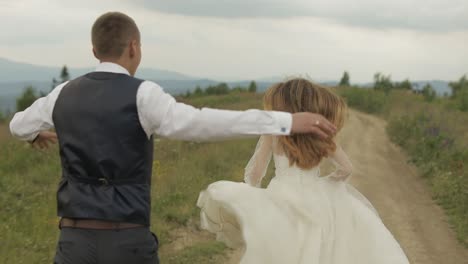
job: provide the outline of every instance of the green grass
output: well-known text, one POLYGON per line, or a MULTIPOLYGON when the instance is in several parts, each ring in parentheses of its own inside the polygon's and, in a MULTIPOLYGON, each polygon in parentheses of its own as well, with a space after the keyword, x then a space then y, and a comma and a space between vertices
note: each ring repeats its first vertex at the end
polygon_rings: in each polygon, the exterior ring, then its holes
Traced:
POLYGON ((1 143, 0 156, 0 197, 0 240, 3 244, 0 248, 0 257, 1 263, 48 263, 53 255, 57 233, 57 221, 55 215, 55 191, 59 176, 59 168, 56 156, 51 152, 40 152, 34 151, 26 144, 13 141, 1 143))
MULTIPOLYGON (((52 263, 58 234, 55 195, 61 172, 57 147, 44 151, 33 150, 27 143, 19 142, 9 136, 6 124, 0 125, 0 263, 52 263)), ((256 139, 233 140, 224 142, 206 143, 185 142, 156 138, 155 143, 152 195, 152 230, 158 234, 163 247, 176 240, 172 232, 193 224, 197 225, 199 214, 196 204, 199 192, 211 183, 222 179, 227 180, 242 181, 244 168, 255 148, 256 139)), ((160 256, 162 263, 224 263, 224 245, 213 241, 202 241, 187 248, 162 250, 160 256)), ((197 98, 187 102, 200 107, 219 107, 230 109, 261 108, 261 95, 236 93, 222 96, 210 96, 197 98)))
POLYGON ((409 154, 411 161, 419 168, 421 173, 426 179, 432 190, 433 197, 445 210, 451 225, 455 231, 460 242, 468 247, 468 112, 460 112, 454 105, 455 101, 444 98, 438 98, 432 102, 426 102, 423 96, 414 94, 408 91, 393 91, 387 95, 383 93, 367 89, 347 88, 338 90, 347 100, 350 106, 365 112, 377 114, 388 121, 387 131, 392 141, 401 146, 409 154))
POLYGON ((218 242, 212 241, 214 242, 207 242, 195 245, 196 246, 186 248, 182 250, 176 255, 168 256, 167 261, 163 261, 163 263, 174 264, 198 263, 209 264, 213 264, 220 263, 221 258, 220 260, 219 256, 224 254, 226 248, 224 244, 218 242))
POLYGON ((371 89, 359 88, 351 87, 343 88, 338 89, 340 95, 344 97, 347 101, 348 105, 356 109, 369 113, 382 113, 385 109, 388 100, 386 95, 383 91, 379 91, 371 89))
POLYGON ((434 197, 439 204, 444 208, 456 233, 459 240, 468 247, 468 150, 464 141, 464 137, 455 135, 456 128, 451 128, 450 123, 467 125, 468 119, 468 114, 455 113, 443 115, 436 115, 437 107, 433 107, 414 115, 395 117, 390 120, 387 130, 392 140, 404 148, 408 153, 411 158, 411 161, 419 167, 422 174, 428 181, 431 185, 434 197))

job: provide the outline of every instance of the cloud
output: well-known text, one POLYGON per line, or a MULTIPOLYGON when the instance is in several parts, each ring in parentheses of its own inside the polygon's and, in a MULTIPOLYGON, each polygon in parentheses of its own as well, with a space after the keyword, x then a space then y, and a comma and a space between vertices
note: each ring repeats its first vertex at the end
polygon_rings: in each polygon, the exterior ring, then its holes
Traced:
MULTIPOLYGON (((56 66, 66 64, 73 67, 89 67, 97 63, 91 52, 90 28, 97 17, 104 12, 120 10, 133 17, 141 29, 143 53, 142 67, 151 67, 178 71, 189 75, 223 80, 260 78, 266 76, 277 76, 307 74, 316 79, 336 80, 346 70, 350 71, 352 81, 370 81, 374 73, 378 71, 389 74, 397 81, 405 78, 418 79, 439 79, 454 80, 466 73, 468 58, 468 30, 457 31, 442 23, 437 31, 432 24, 425 25, 431 30, 416 30, 398 26, 388 26, 395 18, 384 20, 393 13, 417 12, 420 21, 423 13, 433 15, 434 21, 445 12, 447 18, 456 17, 455 13, 463 9, 464 0, 451 11, 440 0, 428 0, 424 10, 413 8, 417 0, 407 0, 407 5, 388 1, 385 5, 377 0, 355 0, 343 6, 336 1, 269 0, 268 9, 262 9, 262 4, 268 6, 266 1, 254 0, 249 2, 242 0, 238 3, 224 1, 225 5, 206 0, 188 1, 153 1, 167 3, 145 3, 141 0, 86 0, 76 1, 48 0, 46 9, 43 0, 0 0, 0 32, 0 57, 37 64, 56 66), (157 5, 173 5, 171 10, 162 11, 157 5), (370 18, 379 13, 379 24, 370 18), (317 15, 310 15, 310 6, 314 7, 317 15), (213 10, 204 10, 208 5, 213 10), (297 15, 302 9, 303 15, 297 15)), ((452 6, 456 6, 456 0, 451 0, 452 6)))
POLYGON ((191 1, 179 0, 163 1, 140 0, 136 1, 141 7, 156 10, 160 12, 190 16, 229 18, 233 19, 242 18, 281 18, 304 17, 317 17, 331 20, 342 24, 368 28, 385 29, 393 28, 422 30, 427 31, 457 31, 468 30, 468 1, 464 0, 381 0, 330 0, 326 1, 320 0, 204 0, 191 1))

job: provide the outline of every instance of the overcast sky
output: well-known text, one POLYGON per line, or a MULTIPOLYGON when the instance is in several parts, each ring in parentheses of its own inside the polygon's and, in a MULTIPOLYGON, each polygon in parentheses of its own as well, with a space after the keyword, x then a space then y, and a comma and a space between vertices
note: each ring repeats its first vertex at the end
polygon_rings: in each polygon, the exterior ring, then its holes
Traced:
POLYGON ((58 0, 0 0, 0 57, 36 64, 57 66, 65 64, 74 67, 91 66, 97 63, 91 53, 90 28, 97 17, 105 11, 122 11, 133 17, 139 26, 142 33, 143 58, 141 66, 171 70, 195 76, 226 80, 249 79, 302 74, 317 80, 338 80, 345 69, 350 72, 352 81, 360 82, 371 81, 373 74, 377 71, 392 75, 394 80, 409 78, 413 80, 428 79, 454 80, 468 73, 468 0, 247 0, 167 0, 163 1, 145 0, 82 0, 78 1, 58 0))

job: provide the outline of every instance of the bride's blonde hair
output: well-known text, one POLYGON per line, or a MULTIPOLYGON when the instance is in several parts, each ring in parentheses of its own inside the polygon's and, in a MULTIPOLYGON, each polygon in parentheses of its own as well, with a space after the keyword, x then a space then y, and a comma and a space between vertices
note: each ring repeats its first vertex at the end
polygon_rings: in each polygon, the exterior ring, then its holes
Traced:
MULTIPOLYGON (((314 83, 308 80, 301 78, 296 78, 273 85, 265 92, 264 99, 264 108, 267 110, 281 111, 293 113, 300 112, 309 112, 321 114, 336 126, 340 130, 343 126, 347 108, 346 104, 342 98, 334 93, 331 89, 314 83)), ((309 169, 319 164, 322 159, 335 151, 336 145, 333 138, 322 139, 315 135, 309 134, 296 134, 289 136, 281 136, 278 141, 280 149, 284 152, 289 159, 291 166, 295 164, 299 167, 305 169, 309 169)))

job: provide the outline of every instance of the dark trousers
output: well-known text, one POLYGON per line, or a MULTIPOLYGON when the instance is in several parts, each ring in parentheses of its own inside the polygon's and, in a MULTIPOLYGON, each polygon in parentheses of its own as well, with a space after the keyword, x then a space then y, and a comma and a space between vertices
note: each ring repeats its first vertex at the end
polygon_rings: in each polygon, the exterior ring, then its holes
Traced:
POLYGON ((158 241, 156 236, 146 227, 117 230, 96 230, 90 229, 68 228, 63 227, 61 230, 55 257, 54 264, 158 264, 159 262, 157 251, 158 251, 158 241))

